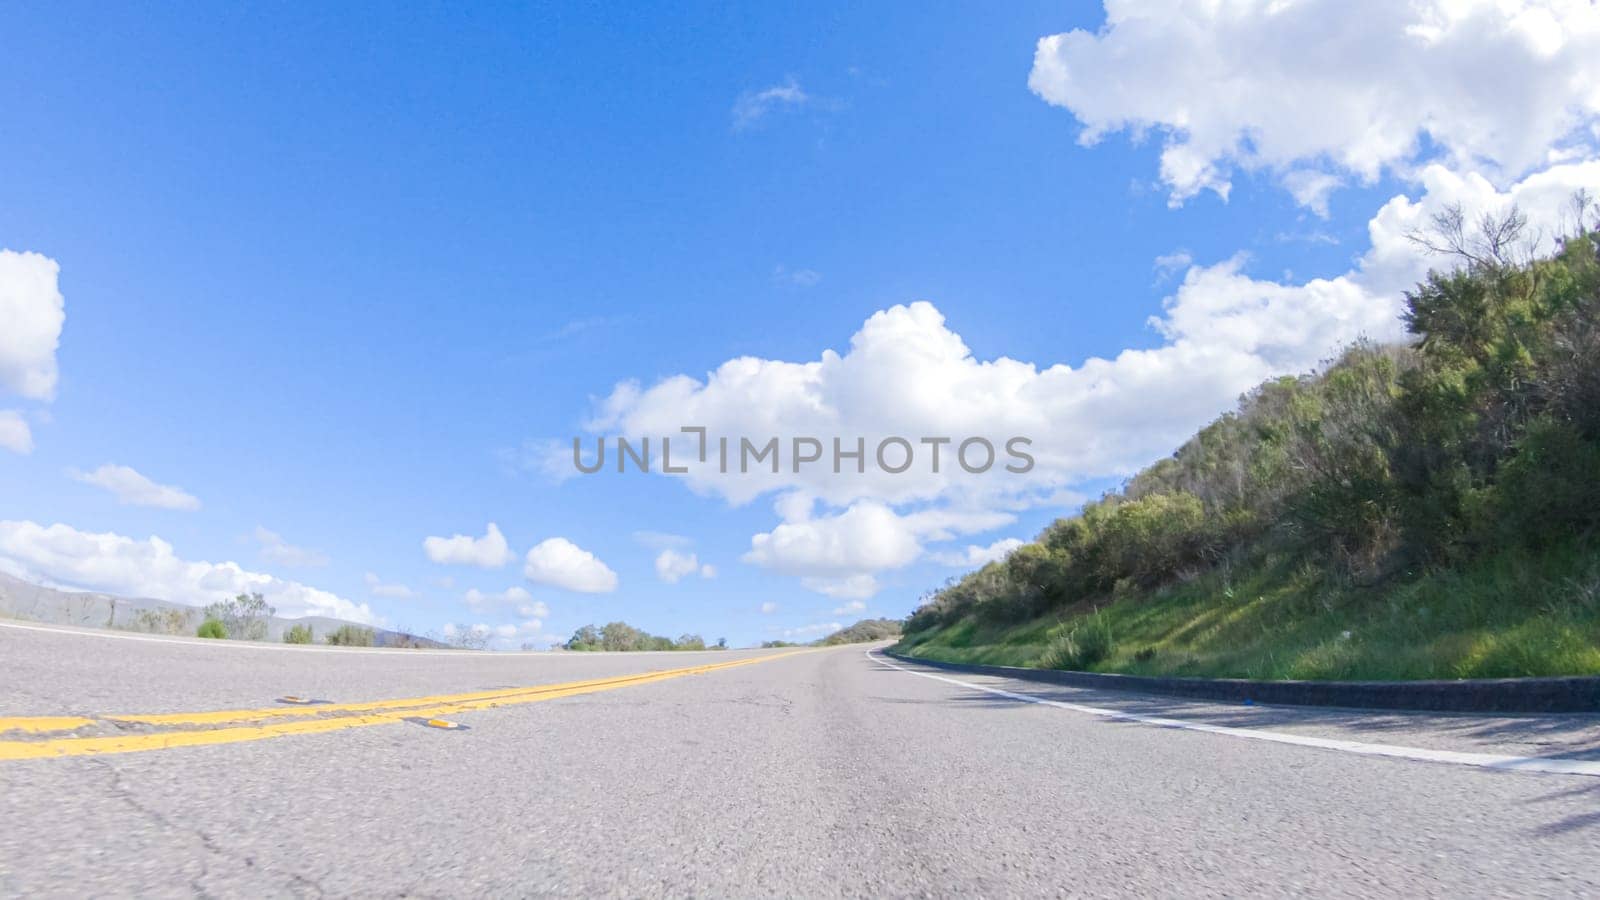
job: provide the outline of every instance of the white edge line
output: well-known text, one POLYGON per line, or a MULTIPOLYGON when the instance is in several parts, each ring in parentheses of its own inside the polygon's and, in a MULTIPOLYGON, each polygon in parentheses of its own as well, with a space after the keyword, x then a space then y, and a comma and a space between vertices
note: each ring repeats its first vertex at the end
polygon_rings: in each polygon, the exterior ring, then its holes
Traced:
POLYGON ((1600 777, 1600 761, 1539 757, 1527 757, 1420 748, 1325 738, 1167 718, 1048 699, 915 670, 895 663, 868 650, 866 655, 872 661, 906 673, 1023 702, 1063 709, 1104 718, 1177 729, 1357 754, 1451 764, 1487 769, 1600 777))

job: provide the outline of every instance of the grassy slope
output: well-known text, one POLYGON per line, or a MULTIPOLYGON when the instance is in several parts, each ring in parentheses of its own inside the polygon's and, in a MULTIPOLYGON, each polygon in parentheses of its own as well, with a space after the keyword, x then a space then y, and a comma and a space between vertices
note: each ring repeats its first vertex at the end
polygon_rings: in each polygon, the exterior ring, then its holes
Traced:
MULTIPOLYGON (((1506 552, 1460 570, 1431 573, 1387 584, 1380 589, 1332 586, 1319 570, 1269 557, 1205 574, 1186 583, 1110 601, 1099 606, 1117 643, 1114 653, 1091 670, 1105 672, 1270 679, 1408 679, 1600 674, 1600 553, 1571 544, 1542 553, 1506 552)), ((1020 624, 992 626, 967 618, 946 627, 907 636, 897 648, 914 656, 947 661, 1035 666, 1054 636, 1071 629, 1093 611, 1076 607, 1020 624)))

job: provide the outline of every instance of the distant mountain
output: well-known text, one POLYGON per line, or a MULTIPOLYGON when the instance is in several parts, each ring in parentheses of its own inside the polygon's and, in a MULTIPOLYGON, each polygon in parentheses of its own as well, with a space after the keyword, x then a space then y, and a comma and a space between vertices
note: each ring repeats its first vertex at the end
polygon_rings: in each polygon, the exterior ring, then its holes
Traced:
MULTIPOLYGON (((132 598, 102 593, 67 591, 37 585, 0 572, 0 616, 42 623, 151 633, 193 636, 202 619, 201 608, 152 598, 132 598)), ((274 616, 269 620, 267 641, 281 642, 283 633, 295 624, 312 627, 315 642, 322 643, 325 636, 342 626, 372 627, 375 646, 402 646, 442 648, 448 645, 427 638, 323 616, 292 618, 274 616)))

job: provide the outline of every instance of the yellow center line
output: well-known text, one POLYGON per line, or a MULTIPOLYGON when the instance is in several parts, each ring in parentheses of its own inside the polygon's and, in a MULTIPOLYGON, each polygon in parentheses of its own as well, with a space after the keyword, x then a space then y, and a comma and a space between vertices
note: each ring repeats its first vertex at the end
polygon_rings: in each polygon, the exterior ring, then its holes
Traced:
MULTIPOLYGON (((345 703, 310 704, 252 709, 129 715, 107 715, 107 721, 157 725, 202 725, 263 720, 290 717, 304 717, 353 712, 379 712, 412 709, 417 707, 488 699, 517 697, 581 686, 623 685, 657 673, 648 672, 628 675, 574 682, 488 690, 468 693, 345 703)), ((730 664, 721 663, 708 667, 691 667, 681 670, 665 670, 683 674, 694 674, 700 671, 710 671, 730 664)))
MULTIPOLYGON (((261 725, 95 737, 75 737, 30 741, 0 741, 0 761, 135 752, 181 747, 244 742, 289 735, 320 733, 401 722, 413 718, 434 718, 448 714, 530 703, 622 688, 774 660, 814 650, 804 650, 718 663, 601 679, 536 686, 514 691, 488 691, 364 703, 302 707, 282 711, 289 715, 305 715, 334 710, 354 713, 261 725)), ((200 716, 279 713, 278 707, 268 710, 246 710, 188 714, 189 719, 163 719, 161 724, 191 724, 238 719, 195 719, 200 716)), ((116 717, 118 721, 148 721, 154 717, 116 717)), ((0 719, 0 724, 27 720, 0 719)))
POLYGON ((71 730, 93 724, 96 720, 88 718, 65 716, 42 716, 38 717, 0 717, 0 733, 13 730, 40 733, 71 730))

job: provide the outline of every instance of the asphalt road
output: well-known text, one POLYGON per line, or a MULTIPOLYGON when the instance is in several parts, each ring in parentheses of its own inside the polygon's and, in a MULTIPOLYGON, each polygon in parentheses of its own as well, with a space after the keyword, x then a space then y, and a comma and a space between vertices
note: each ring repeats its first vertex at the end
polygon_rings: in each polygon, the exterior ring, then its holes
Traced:
POLYGON ((891 666, 859 646, 791 654, 765 651, 681 654, 481 654, 269 648, 20 629, 0 624, 0 714, 13 730, 0 735, 0 895, 285 896, 619 895, 788 896, 1600 896, 1600 776, 1493 770, 1458 761, 1503 756, 1600 761, 1600 717, 1491 718, 1205 705, 891 666), (274 712, 246 722, 125 723, 126 714, 281 709, 275 700, 289 694, 332 702, 291 711, 288 721, 341 721, 327 733, 276 734, 274 712), (351 713, 338 705, 413 697, 465 729, 440 730, 388 713, 351 713), (1370 744, 1470 754, 1450 763, 1369 755, 1370 744), (81 717, 87 723, 65 730, 16 731, 18 717, 81 717), (152 750, 165 734, 219 732, 224 742, 152 750), (757 659, 694 674, 594 683, 599 679, 757 659), (1083 712, 1088 707, 1185 724, 1170 728, 1083 712), (85 752, 95 740, 133 739, 136 752, 85 752), (1314 748, 1276 742, 1284 734, 1339 742, 1314 748), (951 679, 1065 706, 1029 702, 941 679, 951 679), (50 747, 45 758, 17 758, 22 744, 50 747))

